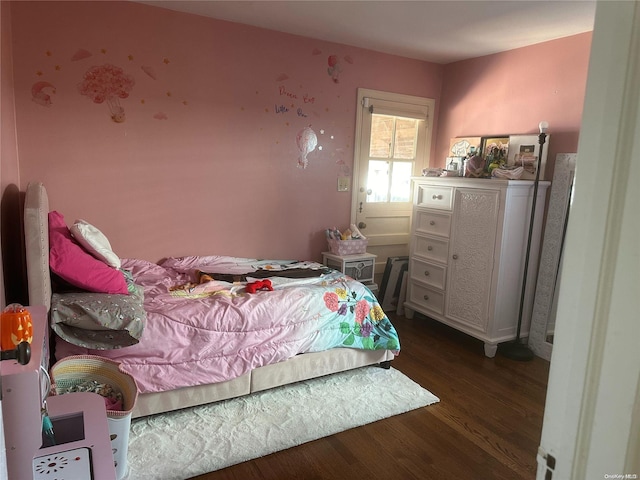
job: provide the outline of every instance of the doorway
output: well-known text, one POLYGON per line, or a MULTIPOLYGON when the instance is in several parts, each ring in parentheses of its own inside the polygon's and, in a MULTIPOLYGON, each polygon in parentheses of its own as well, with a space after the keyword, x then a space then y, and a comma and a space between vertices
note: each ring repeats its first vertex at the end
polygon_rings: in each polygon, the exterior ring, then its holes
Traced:
POLYGON ((375 274, 376 284, 380 281, 388 258, 408 256, 412 206, 411 177, 421 175, 423 168, 428 168, 432 131, 431 126, 435 101, 431 99, 358 88, 354 169, 354 186, 352 200, 351 220, 368 239, 368 252, 377 255, 375 274))

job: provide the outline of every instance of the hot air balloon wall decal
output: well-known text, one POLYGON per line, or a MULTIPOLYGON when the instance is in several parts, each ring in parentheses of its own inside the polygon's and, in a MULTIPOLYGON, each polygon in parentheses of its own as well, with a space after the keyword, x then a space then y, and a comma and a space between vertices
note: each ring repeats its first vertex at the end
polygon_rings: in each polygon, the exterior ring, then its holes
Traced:
POLYGON ((79 93, 88 97, 95 103, 101 104, 106 102, 109 108, 111 119, 117 123, 122 123, 126 120, 124 109, 120 104, 120 99, 126 99, 135 84, 134 77, 124 72, 122 68, 109 64, 105 64, 100 66, 94 66, 85 72, 83 80, 78 86, 79 93))
POLYGON ((315 150, 318 142, 316 132, 309 126, 299 131, 296 136, 296 142, 299 152, 297 166, 302 169, 306 169, 308 165, 308 154, 315 150))

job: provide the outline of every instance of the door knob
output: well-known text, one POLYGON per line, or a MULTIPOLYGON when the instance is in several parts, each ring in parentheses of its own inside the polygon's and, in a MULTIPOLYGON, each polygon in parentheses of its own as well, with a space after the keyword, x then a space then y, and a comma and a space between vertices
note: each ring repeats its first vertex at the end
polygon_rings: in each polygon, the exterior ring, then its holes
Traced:
POLYGON ((366 227, 366 223, 362 222, 359 222, 358 225, 357 225, 359 229, 365 229, 366 227))
POLYGON ((360 187, 359 191, 362 193, 365 193, 365 191, 367 195, 371 195, 373 190, 369 189, 364 190, 366 189, 364 187, 360 187))

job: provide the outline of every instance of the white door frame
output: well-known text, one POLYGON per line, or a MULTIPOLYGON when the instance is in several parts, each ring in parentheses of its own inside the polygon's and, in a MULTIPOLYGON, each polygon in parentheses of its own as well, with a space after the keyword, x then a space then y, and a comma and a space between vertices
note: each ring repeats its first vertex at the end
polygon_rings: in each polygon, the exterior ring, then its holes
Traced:
POLYGON ((418 146, 422 151, 422 155, 425 165, 415 165, 415 171, 421 171, 429 166, 433 131, 433 123, 435 104, 435 100, 426 98, 367 89, 362 88, 358 88, 357 96, 356 117, 356 127, 354 147, 353 180, 351 215, 351 223, 355 222, 357 212, 359 180, 360 176, 360 161, 362 136, 361 127, 363 119, 363 111, 362 102, 365 97, 378 99, 393 102, 401 102, 409 104, 417 104, 426 105, 428 109, 427 128, 426 137, 424 143, 418 146))
POLYGON ((552 479, 572 480, 614 478, 640 478, 640 212, 640 102, 640 3, 636 1, 598 1, 578 154, 572 210, 568 225, 559 295, 556 327, 536 479, 544 480, 548 469, 553 471, 552 479), (555 468, 546 467, 551 455, 555 461, 555 468))

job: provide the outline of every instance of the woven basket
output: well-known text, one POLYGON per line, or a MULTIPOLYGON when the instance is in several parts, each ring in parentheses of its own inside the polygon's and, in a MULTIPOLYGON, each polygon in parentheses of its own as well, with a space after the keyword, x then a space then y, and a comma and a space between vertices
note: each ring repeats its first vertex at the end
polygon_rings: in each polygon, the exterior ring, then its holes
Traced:
POLYGON ((78 355, 64 358, 53 365, 51 371, 52 389, 57 396, 68 389, 84 382, 92 380, 102 384, 109 384, 123 396, 123 410, 106 410, 107 419, 117 480, 123 480, 127 477, 129 469, 127 456, 132 412, 138 396, 138 389, 134 379, 131 375, 121 370, 119 363, 102 357, 90 355, 78 355))
POLYGON ((109 384, 123 395, 123 410, 107 410, 107 416, 113 418, 123 417, 129 415, 134 407, 138 396, 138 389, 134 379, 131 375, 121 370, 117 362, 102 357, 89 355, 78 355, 64 358, 53 365, 51 369, 52 388, 56 394, 60 394, 67 389, 89 380, 94 380, 100 383, 109 384))

